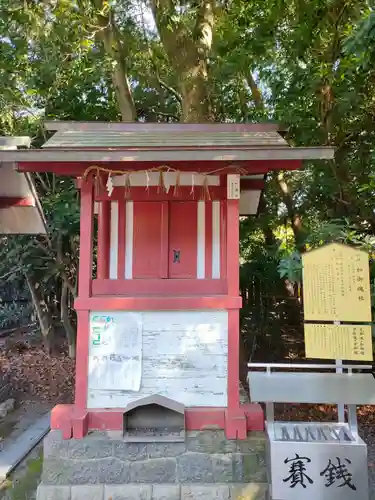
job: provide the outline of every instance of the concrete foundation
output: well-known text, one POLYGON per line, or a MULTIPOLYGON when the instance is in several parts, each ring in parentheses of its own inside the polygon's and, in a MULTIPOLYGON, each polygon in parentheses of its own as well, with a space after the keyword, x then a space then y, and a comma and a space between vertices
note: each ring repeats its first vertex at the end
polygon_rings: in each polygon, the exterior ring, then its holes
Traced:
POLYGON ((263 433, 250 433, 247 440, 229 441, 225 438, 223 431, 188 431, 185 442, 169 443, 129 443, 124 441, 119 433, 105 433, 95 432, 80 440, 63 440, 59 431, 51 431, 44 441, 44 460, 42 481, 38 488, 37 500, 200 500, 266 500, 267 484, 265 462, 265 438, 263 433))

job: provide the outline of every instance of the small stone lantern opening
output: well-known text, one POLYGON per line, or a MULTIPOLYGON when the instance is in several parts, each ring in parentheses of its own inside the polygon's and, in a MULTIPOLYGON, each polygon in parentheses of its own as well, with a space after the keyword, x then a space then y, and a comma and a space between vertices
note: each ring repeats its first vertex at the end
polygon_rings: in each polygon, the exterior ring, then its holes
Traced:
POLYGON ((165 397, 158 395, 143 398, 127 405, 124 415, 124 440, 134 442, 180 442, 185 440, 185 409, 184 405, 165 397))

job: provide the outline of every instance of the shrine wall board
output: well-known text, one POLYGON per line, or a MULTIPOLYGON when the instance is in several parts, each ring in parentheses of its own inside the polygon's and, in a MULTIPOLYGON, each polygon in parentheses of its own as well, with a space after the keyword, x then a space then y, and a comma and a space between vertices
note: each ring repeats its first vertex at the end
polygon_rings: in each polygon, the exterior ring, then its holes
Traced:
POLYGON ((166 205, 160 202, 150 201, 111 201, 110 230, 110 279, 123 279, 127 280, 147 278, 161 278, 204 279, 208 276, 213 279, 218 279, 222 278, 220 270, 221 262, 221 248, 224 231, 220 205, 219 201, 206 202, 193 200, 188 202, 174 201, 166 205), (124 275, 119 277, 118 272, 119 246, 124 244, 125 252, 124 275), (169 255, 169 275, 160 275, 160 264, 164 251, 169 255), (123 221, 119 220, 119 209, 126 213, 123 221), (179 257, 178 266, 175 261, 176 251, 179 257), (124 230, 119 232, 119 224, 125 226, 124 230), (168 233, 167 239, 164 238, 165 225, 168 233))
POLYGON ((227 403, 228 315, 225 310, 216 311, 176 311, 114 312, 106 311, 90 312, 90 333, 87 408, 115 408, 124 407, 130 402, 154 394, 159 394, 180 402, 187 406, 224 407, 227 403))

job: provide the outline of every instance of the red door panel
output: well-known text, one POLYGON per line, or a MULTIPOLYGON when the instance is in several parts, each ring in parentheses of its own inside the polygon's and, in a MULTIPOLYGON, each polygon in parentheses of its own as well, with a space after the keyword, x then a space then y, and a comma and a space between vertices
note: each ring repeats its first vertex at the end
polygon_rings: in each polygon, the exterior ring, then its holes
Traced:
POLYGON ((196 279, 197 273, 197 202, 173 202, 169 202, 169 278, 182 279, 187 278, 196 279))
POLYGON ((134 202, 133 250, 133 279, 152 279, 165 277, 165 271, 166 265, 163 266, 163 257, 166 261, 166 251, 163 247, 163 211, 166 207, 164 203, 158 202, 150 202, 134 202))

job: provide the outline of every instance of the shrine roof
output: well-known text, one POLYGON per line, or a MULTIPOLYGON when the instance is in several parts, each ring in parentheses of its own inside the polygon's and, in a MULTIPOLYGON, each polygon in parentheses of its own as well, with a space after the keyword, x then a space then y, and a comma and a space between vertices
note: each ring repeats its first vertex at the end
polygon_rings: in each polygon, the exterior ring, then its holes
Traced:
POLYGON ((173 124, 81 122, 45 121, 45 128, 56 133, 39 149, 33 149, 26 151, 0 153, 0 161, 33 162, 202 162, 266 160, 288 160, 333 159, 334 149, 330 147, 291 147, 281 134, 282 129, 275 123, 255 124, 173 124))
POLYGON ((136 130, 112 130, 108 128, 100 130, 82 129, 69 129, 57 131, 43 146, 43 148, 106 148, 146 149, 163 148, 173 149, 186 148, 221 148, 226 147, 235 148, 269 146, 289 146, 284 138, 276 131, 236 130, 231 131, 213 130, 217 127, 210 127, 206 130, 183 130, 171 127, 170 131, 164 129, 156 130, 144 129, 140 124, 136 130))
MULTIPOLYGON (((37 193, 30 174, 17 172, 15 163, 0 161, 0 234, 46 234, 46 224, 42 208, 39 201, 37 193)), ((30 137, 0 137, 0 159, 2 152, 17 152, 17 147, 29 147, 31 142, 30 137)))

